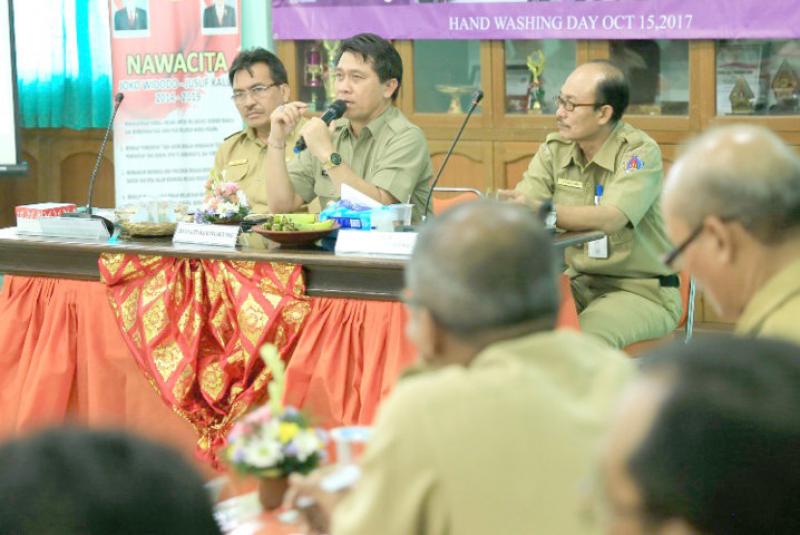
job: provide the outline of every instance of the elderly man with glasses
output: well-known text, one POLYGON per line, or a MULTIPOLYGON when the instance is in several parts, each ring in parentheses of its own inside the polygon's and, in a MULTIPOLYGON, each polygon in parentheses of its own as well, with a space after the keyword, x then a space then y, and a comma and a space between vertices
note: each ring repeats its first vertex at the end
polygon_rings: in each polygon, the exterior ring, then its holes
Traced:
MULTIPOLYGON (((266 176, 265 165, 268 139, 270 131, 270 116, 275 109, 289 101, 290 92, 286 70, 279 58, 262 47, 243 51, 234 59, 228 74, 232 89, 232 99, 245 124, 245 128, 227 137, 217 151, 212 174, 220 177, 225 181, 237 183, 244 192, 253 211, 259 213, 268 213, 266 176)), ((285 152, 286 160, 293 155, 291 151, 297 137, 298 128, 290 135, 285 152)))
POLYGON ((664 193, 663 206, 669 235, 677 245, 666 260, 673 264, 678 263, 699 282, 721 318, 736 322, 736 331, 742 335, 783 337, 800 342, 798 323, 800 316, 800 156, 774 133, 761 126, 733 125, 708 131, 690 144, 671 170, 664 193))
POLYGON ((549 220, 560 229, 571 231, 601 230, 607 236, 585 245, 568 248, 565 258, 582 329, 616 347, 625 347, 635 342, 664 336, 676 328, 681 312, 678 275, 661 261, 669 246, 659 205, 663 173, 660 149, 652 138, 621 120, 629 100, 629 87, 624 73, 607 61, 593 61, 580 66, 568 77, 556 99, 556 121, 558 132, 547 135, 515 190, 501 191, 500 197, 530 205, 537 209, 544 200, 552 200, 554 209, 549 220))

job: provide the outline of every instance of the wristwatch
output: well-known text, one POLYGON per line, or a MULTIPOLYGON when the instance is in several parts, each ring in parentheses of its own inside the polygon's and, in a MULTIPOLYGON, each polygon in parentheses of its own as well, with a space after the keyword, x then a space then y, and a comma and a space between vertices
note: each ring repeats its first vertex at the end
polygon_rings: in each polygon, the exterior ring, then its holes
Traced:
POLYGON ((545 224, 546 228, 551 229, 555 228, 557 223, 557 214, 555 204, 553 204, 550 211, 545 218, 545 224))
POLYGON ((322 169, 327 172, 334 168, 338 166, 342 163, 342 158, 340 154, 336 152, 332 152, 329 157, 328 161, 322 163, 322 169))

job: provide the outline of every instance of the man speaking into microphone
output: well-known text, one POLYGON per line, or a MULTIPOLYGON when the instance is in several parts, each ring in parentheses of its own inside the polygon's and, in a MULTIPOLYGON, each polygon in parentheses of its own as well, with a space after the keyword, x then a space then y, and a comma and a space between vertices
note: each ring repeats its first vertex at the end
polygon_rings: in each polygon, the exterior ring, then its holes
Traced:
POLYGON ((374 34, 360 34, 342 42, 336 58, 336 97, 347 105, 342 118, 327 126, 321 118, 311 118, 300 132, 307 147, 287 164, 283 156, 289 135, 301 120, 308 106, 301 102, 293 102, 280 106, 272 113, 267 155, 267 190, 270 208, 273 213, 291 212, 318 196, 323 207, 330 201, 340 198, 342 185, 346 184, 383 204, 410 203, 414 205, 412 220, 419 221, 422 217, 432 172, 430 156, 423 132, 409 121, 393 104, 402 82, 402 62, 400 56, 388 41, 374 34))

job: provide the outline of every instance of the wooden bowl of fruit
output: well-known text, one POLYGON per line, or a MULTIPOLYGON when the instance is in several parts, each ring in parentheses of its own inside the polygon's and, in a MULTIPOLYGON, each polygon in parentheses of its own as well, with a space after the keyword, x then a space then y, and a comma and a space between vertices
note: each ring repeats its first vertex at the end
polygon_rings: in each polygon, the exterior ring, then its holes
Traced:
POLYGON ((266 220, 257 225, 253 226, 251 230, 279 244, 297 246, 311 244, 338 229, 339 225, 334 220, 318 221, 318 214, 273 214, 266 216, 266 220))

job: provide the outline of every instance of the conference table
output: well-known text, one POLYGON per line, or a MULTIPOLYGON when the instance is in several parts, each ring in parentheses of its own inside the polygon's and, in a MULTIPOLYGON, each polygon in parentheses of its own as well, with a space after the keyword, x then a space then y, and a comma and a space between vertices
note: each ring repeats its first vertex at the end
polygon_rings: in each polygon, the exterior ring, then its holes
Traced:
MULTIPOLYGON (((208 476, 221 466, 217 454, 233 421, 254 405, 264 401, 270 374, 257 352, 264 343, 274 344, 287 366, 284 402, 305 410, 317 424, 326 426, 371 424, 380 401, 389 393, 400 373, 416 359, 416 351, 404 336, 406 310, 399 300, 406 257, 342 256, 318 249, 292 249, 272 245, 231 249, 172 243, 169 239, 149 238, 96 242, 19 235, 14 227, 0 229, 0 273, 6 273, 0 300, 0 415, 0 436, 16 435, 44 425, 68 422, 94 426, 118 426, 168 443, 185 452, 195 451, 198 463, 208 476)), ((557 234, 553 241, 560 250, 602 237, 599 232, 557 234)), ((574 306, 568 291, 564 293, 559 325, 578 326, 574 306)))

